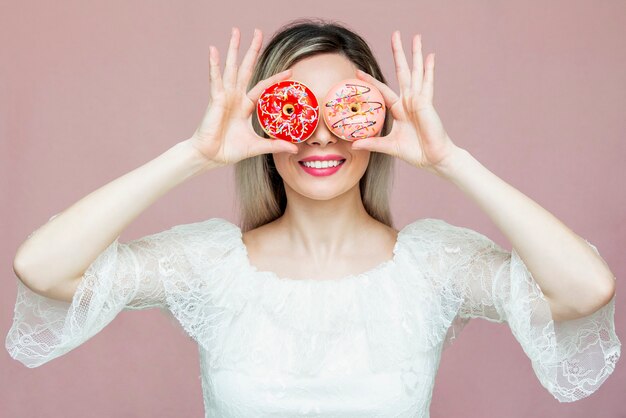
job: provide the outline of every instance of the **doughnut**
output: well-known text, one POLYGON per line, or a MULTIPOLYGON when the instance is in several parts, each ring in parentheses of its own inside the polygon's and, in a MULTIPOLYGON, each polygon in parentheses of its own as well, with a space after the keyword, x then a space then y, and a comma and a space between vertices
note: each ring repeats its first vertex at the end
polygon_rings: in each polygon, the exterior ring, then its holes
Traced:
POLYGON ((385 118, 386 110, 383 97, 379 90, 373 84, 357 79, 347 79, 338 83, 330 89, 324 100, 323 115, 324 120, 329 130, 342 139, 352 141, 377 135, 382 128, 385 118))
POLYGON ((317 99, 311 90, 303 84, 292 80, 284 80, 270 86, 264 90, 257 102, 257 117, 262 128, 271 138, 279 139, 297 143, 302 142, 309 138, 316 128, 319 120, 319 108, 317 99))

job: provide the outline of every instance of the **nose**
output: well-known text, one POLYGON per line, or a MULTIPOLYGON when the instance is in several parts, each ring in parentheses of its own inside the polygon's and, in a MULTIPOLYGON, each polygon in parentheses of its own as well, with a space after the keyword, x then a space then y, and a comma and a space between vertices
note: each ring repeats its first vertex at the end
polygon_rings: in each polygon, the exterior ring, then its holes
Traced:
POLYGON ((332 134, 329 130, 324 121, 320 118, 317 126, 315 130, 311 135, 305 142, 310 145, 326 146, 329 143, 336 143, 339 138, 332 134))

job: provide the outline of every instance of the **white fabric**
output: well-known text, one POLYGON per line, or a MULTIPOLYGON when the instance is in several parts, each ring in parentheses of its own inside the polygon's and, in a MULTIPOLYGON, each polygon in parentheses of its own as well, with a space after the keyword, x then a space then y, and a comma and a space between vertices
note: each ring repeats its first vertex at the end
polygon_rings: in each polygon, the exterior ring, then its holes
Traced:
POLYGON ((123 309, 159 308, 176 319, 199 347, 204 403, 207 417, 428 417, 432 391, 442 351, 450 344, 471 318, 481 318, 498 323, 506 323, 530 360, 540 383, 561 403, 582 399, 598 389, 614 369, 622 347, 614 329, 614 298, 601 309, 582 319, 554 323, 546 299, 515 250, 507 252, 482 234, 432 218, 419 219, 400 230, 393 258, 366 272, 337 279, 288 279, 250 265, 239 227, 219 217, 199 222, 181 225, 124 244, 117 239, 90 265, 71 303, 48 299, 29 290, 19 281, 13 323, 5 342, 10 356, 29 367, 37 367, 76 348, 101 330, 123 309))

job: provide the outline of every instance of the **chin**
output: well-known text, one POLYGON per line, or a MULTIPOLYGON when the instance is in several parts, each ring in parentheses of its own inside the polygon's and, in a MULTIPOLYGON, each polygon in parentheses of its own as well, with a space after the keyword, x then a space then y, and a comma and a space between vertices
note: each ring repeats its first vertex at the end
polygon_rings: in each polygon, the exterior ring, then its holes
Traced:
POLYGON ((319 182, 316 184, 311 184, 311 181, 307 184, 302 184, 302 182, 296 182, 295 184, 291 184, 284 182, 286 188, 290 189, 289 192, 300 195, 309 199, 321 201, 326 200, 331 200, 340 196, 359 186, 359 180, 354 184, 348 185, 344 183, 343 184, 333 183, 327 183, 323 184, 319 182))

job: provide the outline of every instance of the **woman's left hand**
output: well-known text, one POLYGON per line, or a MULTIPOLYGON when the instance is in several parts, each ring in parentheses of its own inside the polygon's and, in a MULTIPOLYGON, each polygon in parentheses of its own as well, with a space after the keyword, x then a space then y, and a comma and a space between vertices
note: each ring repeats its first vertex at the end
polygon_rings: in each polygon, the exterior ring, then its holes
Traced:
POLYGON ((389 154, 419 168, 423 168, 436 174, 438 170, 458 148, 451 140, 447 134, 438 115, 433 106, 434 74, 434 53, 428 55, 424 66, 421 48, 421 35, 414 35, 413 40, 413 71, 409 67, 403 50, 399 30, 392 34, 392 48, 400 91, 399 97, 391 88, 363 71, 357 70, 357 77, 376 86, 383 95, 387 108, 393 117, 393 127, 387 136, 371 137, 357 140, 352 143, 353 149, 364 149, 389 154))

